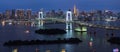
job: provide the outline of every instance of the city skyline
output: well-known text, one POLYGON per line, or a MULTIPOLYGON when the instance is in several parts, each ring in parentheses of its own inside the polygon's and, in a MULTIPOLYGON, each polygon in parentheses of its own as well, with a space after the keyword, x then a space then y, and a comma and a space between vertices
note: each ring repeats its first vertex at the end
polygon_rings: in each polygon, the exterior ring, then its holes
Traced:
POLYGON ((119 52, 120 50, 120 5, 120 0, 0 0, 0 44, 0 52, 119 52))
POLYGON ((88 10, 86 11, 93 10, 108 10, 106 9, 111 10, 120 11, 119 8, 120 10, 119 4, 119 0, 51 0, 53 1, 45 0, 40 1, 42 0, 33 0, 35 1, 31 0, 10 0, 12 1, 5 0, 1 0, 0 3, 1 8, 0 6, 0 13, 2 10, 2 12, 8 9, 32 9, 33 11, 37 11, 41 9, 42 8, 45 10, 53 10, 51 9, 58 10, 58 9, 67 10, 73 8, 74 5, 76 5, 76 7, 80 10, 88 10))

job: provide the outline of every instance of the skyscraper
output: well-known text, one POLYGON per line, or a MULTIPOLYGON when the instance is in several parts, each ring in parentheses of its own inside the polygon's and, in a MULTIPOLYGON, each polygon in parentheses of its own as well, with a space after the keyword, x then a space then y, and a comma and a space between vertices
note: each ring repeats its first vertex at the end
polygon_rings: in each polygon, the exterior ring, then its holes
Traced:
POLYGON ((80 16, 79 15, 79 11, 76 7, 76 5, 74 5, 73 11, 73 15, 76 17, 80 16))
POLYGON ((74 5, 74 7, 73 12, 75 16, 77 13, 76 5, 74 5))
POLYGON ((73 13, 76 18, 79 14, 79 12, 77 11, 80 11, 76 8, 76 4, 75 6, 74 4, 73 13))
POLYGON ((16 13, 17 11, 17 19, 23 19, 25 14, 25 13, 24 9, 17 9, 16 13))
POLYGON ((11 18, 14 19, 15 19, 15 11, 16 13, 15 9, 12 9, 12 14, 11 18))
POLYGON ((27 15, 27 19, 30 19, 32 15, 31 13, 32 13, 31 9, 27 9, 26 14, 27 15))
POLYGON ((11 15, 11 11, 9 10, 7 10, 6 9, 5 14, 6 19, 10 19, 11 15))

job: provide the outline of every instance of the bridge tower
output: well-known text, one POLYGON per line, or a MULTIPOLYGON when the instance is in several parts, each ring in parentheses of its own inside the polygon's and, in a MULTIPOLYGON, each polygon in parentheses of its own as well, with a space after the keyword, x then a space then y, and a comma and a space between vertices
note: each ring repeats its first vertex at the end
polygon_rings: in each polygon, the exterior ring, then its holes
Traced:
POLYGON ((42 11, 41 10, 38 14, 38 24, 39 26, 43 26, 43 21, 44 17, 42 16, 44 16, 42 11))
POLYGON ((71 24, 72 20, 72 12, 71 11, 67 11, 66 14, 66 29, 68 30, 72 30, 72 22, 71 24))
POLYGON ((43 19, 43 12, 40 11, 38 15, 39 18, 37 19, 43 19))

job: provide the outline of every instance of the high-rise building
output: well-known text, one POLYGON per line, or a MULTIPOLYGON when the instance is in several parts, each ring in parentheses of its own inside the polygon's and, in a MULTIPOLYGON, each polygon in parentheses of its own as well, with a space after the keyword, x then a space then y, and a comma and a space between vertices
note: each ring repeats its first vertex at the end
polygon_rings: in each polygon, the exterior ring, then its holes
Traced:
POLYGON ((79 9, 77 9, 77 13, 76 16, 79 16, 80 12, 79 14, 79 9))
POLYGON ((1 12, 0 14, 0 19, 4 18, 3 17, 3 14, 1 12))
POLYGON ((21 19, 23 19, 25 15, 25 13, 24 9, 21 9, 20 11, 20 15, 21 19))
POLYGON ((24 19, 25 15, 25 13, 24 9, 17 9, 16 13, 17 13, 16 17, 17 15, 17 18, 22 19, 24 19))
POLYGON ((27 17, 26 15, 27 19, 30 19, 32 15, 32 13, 31 9, 27 9, 26 13, 27 17))
POLYGON ((16 13, 15 9, 12 9, 12 14, 11 18, 14 19, 15 19, 15 11, 16 13))
POLYGON ((60 8, 57 13, 57 16, 60 17, 63 15, 63 12, 60 8))
POLYGON ((50 15, 51 13, 51 17, 55 17, 56 12, 54 11, 56 10, 51 10, 50 15))
POLYGON ((5 14, 6 19, 10 19, 11 15, 11 11, 9 10, 7 10, 6 9, 5 14))
POLYGON ((76 5, 74 5, 74 7, 73 12, 75 16, 77 13, 76 5))
POLYGON ((17 8, 16 13, 16 17, 19 18, 19 10, 17 8))
POLYGON ((73 12, 73 13, 76 18, 79 14, 79 11, 76 7, 76 5, 74 5, 73 12))

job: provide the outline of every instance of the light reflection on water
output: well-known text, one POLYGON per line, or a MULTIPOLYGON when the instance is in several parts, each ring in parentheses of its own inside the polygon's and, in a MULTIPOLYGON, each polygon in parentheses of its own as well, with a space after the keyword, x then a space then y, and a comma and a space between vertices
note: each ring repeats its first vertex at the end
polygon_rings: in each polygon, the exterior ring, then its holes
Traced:
POLYGON ((67 33, 65 34, 65 38, 72 38, 73 36, 73 31, 71 30, 66 30, 67 33))
MULTIPOLYGON (((66 52, 64 51, 69 52, 95 52, 93 51, 100 52, 112 52, 114 48, 118 48, 119 50, 120 46, 108 43, 106 40, 107 39, 105 34, 108 33, 110 37, 111 32, 112 32, 116 35, 114 36, 120 36, 118 32, 120 32, 119 30, 109 30, 97 28, 88 28, 90 27, 86 28, 89 30, 86 32, 75 32, 72 30, 67 30, 66 29, 67 33, 63 35, 52 36, 44 35, 39 35, 35 33, 34 34, 34 30, 38 29, 42 27, 43 28, 42 26, 32 26, 31 28, 31 25, 27 26, 26 26, 19 24, 17 25, 8 25, 2 26, 1 24, 0 29, 1 29, 0 32, 1 33, 0 36, 0 52, 14 52, 12 51, 16 52, 14 51, 21 52, 35 52, 35 51, 37 52, 36 49, 38 49, 38 52, 60 52, 60 51, 63 52, 61 51, 66 52), (39 45, 23 46, 18 46, 4 47, 3 44, 5 41, 12 40, 27 40, 40 39, 53 40, 59 38, 70 38, 72 37, 76 37, 82 40, 84 42, 77 44, 62 44, 46 45, 39 45), (93 33, 96 32, 95 34, 93 33)), ((44 28, 58 28, 65 29, 64 25, 66 24, 48 24, 50 25, 45 25, 44 28)))
POLYGON ((14 48, 12 52, 18 52, 18 49, 16 47, 15 50, 14 48))

